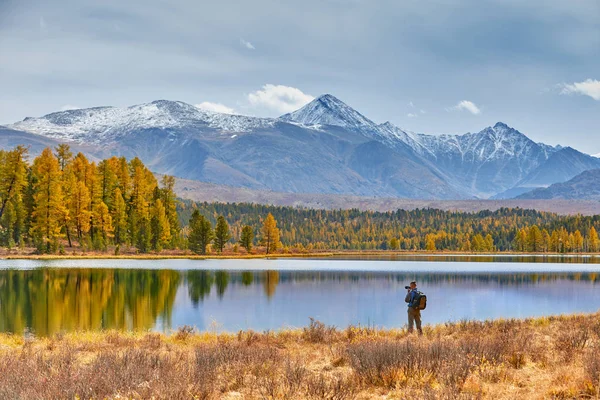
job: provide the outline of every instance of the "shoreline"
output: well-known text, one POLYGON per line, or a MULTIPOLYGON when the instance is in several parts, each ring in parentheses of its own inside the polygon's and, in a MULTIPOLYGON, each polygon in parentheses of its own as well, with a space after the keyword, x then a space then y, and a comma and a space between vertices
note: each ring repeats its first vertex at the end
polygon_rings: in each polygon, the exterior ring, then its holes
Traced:
POLYGON ((553 258, 600 258, 600 253, 528 253, 508 252, 486 253, 442 252, 430 252, 422 251, 416 252, 364 251, 326 251, 322 252, 302 253, 249 254, 209 254, 205 255, 183 254, 129 254, 121 255, 99 254, 64 255, 46 254, 10 254, 0 255, 0 260, 56 260, 115 259, 165 260, 172 259, 206 260, 217 259, 264 259, 297 258, 303 259, 310 258, 326 258, 347 257, 349 261, 354 257, 359 260, 363 257, 380 257, 384 258, 403 257, 472 257, 476 258, 493 257, 521 257, 528 258, 532 257, 553 258))

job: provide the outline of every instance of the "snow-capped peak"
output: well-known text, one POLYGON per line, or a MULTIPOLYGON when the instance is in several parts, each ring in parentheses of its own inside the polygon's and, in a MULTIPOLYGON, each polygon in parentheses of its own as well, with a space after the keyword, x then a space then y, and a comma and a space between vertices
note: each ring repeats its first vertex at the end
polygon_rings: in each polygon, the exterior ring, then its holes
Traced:
POLYGON ((10 126, 10 128, 54 138, 60 140, 73 141, 83 143, 102 143, 136 130, 154 128, 162 129, 187 127, 210 128, 230 132, 245 132, 256 128, 273 126, 275 120, 267 118, 259 118, 218 113, 199 109, 192 105, 179 101, 157 100, 152 102, 128 107, 100 107, 70 110, 52 113, 39 118, 27 118, 10 126))
POLYGON ((378 125, 376 134, 385 142, 393 146, 398 144, 400 142, 409 146, 416 152, 421 155, 430 152, 423 144, 421 140, 421 135, 417 134, 413 132, 404 130, 387 121, 385 123, 378 125))
POLYGON ((334 96, 329 94, 325 94, 317 98, 298 110, 281 116, 280 119, 284 121, 288 121, 310 126, 317 125, 327 125, 338 126, 354 130, 375 129, 377 125, 372 121, 361 114, 334 96))

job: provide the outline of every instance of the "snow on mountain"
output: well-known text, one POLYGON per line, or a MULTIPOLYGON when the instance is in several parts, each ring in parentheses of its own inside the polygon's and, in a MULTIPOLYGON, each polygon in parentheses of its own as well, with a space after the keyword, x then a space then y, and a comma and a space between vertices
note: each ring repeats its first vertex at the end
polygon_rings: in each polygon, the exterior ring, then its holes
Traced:
POLYGON ((387 144, 391 147, 397 147, 398 143, 404 144, 411 148, 415 153, 421 156, 425 156, 428 155, 435 158, 435 155, 424 143, 423 137, 427 137, 427 135, 417 134, 416 133, 404 130, 394 125, 388 121, 382 124, 378 125, 376 130, 372 133, 381 141, 387 144))
POLYGON ((520 132, 500 122, 479 132, 460 135, 431 135, 414 133, 400 128, 389 122, 377 124, 332 95, 326 94, 315 99, 300 109, 275 119, 226 114, 203 110, 184 102, 161 100, 129 107, 101 107, 57 112, 38 118, 27 118, 6 128, 56 140, 105 147, 126 148, 130 155, 138 155, 144 142, 146 154, 166 151, 155 147, 170 141, 173 159, 163 157, 165 171, 169 163, 176 163, 180 171, 192 173, 202 153, 206 155, 205 166, 194 178, 212 179, 217 177, 232 184, 242 182, 276 190, 291 190, 278 182, 283 182, 300 191, 301 169, 306 173, 315 165, 316 143, 321 142, 326 146, 336 143, 331 149, 347 149, 351 146, 361 146, 352 157, 347 159, 347 154, 322 155, 324 161, 339 160, 310 173, 301 189, 327 193, 327 182, 311 183, 314 176, 328 176, 329 191, 353 193, 404 194, 415 196, 443 183, 447 184, 445 196, 489 197, 511 191, 528 178, 538 185, 541 176, 547 186, 557 175, 549 165, 559 159, 564 177, 571 177, 595 165, 589 156, 540 143, 536 143, 520 132), (264 159, 270 148, 275 155, 287 151, 290 159, 303 161, 294 166, 280 163, 280 157, 272 161, 280 168, 287 167, 286 175, 271 171, 265 176, 254 170, 250 159, 264 159), (331 166, 338 162, 351 162, 342 173, 331 166), (365 180, 360 188, 357 182, 349 183, 357 171, 365 180), (308 152, 305 158, 295 157, 301 151, 308 152), (212 146, 231 146, 225 151, 212 146), (190 151, 185 161, 181 151, 190 151), (197 148, 190 147, 190 141, 196 141, 197 148))
POLYGON ((329 94, 325 94, 315 99, 297 111, 283 115, 279 119, 283 121, 287 121, 309 126, 318 125, 332 125, 354 130, 376 130, 377 126, 374 122, 364 116, 337 98, 329 94))
POLYGON ((547 156, 553 152, 553 148, 550 146, 537 144, 517 130, 509 127, 505 123, 498 122, 495 126, 486 128, 478 133, 469 133, 462 135, 418 135, 419 143, 427 148, 430 152, 439 156, 451 154, 458 156, 464 161, 487 161, 495 159, 511 158, 530 155, 532 151, 540 150, 547 156))
POLYGON ((536 143, 520 132, 500 122, 492 127, 488 127, 477 133, 469 133, 461 135, 431 135, 408 133, 398 128, 387 126, 388 136, 403 141, 412 148, 414 152, 429 160, 445 174, 449 175, 456 185, 460 185, 474 195, 482 197, 489 197, 501 191, 508 189, 548 159, 558 149, 551 146, 536 143))
POLYGON ((592 157, 599 158, 600 158, 600 153, 592 155, 592 157))
POLYGON ((99 107, 64 111, 54 113, 38 118, 27 118, 8 127, 13 129, 41 135, 59 140, 96 144, 108 142, 133 130, 154 128, 163 129, 189 126, 206 127, 229 132, 243 132, 262 127, 274 126, 275 120, 217 113, 199 109, 192 105, 181 102, 159 100, 148 103, 123 108, 113 107, 99 107))

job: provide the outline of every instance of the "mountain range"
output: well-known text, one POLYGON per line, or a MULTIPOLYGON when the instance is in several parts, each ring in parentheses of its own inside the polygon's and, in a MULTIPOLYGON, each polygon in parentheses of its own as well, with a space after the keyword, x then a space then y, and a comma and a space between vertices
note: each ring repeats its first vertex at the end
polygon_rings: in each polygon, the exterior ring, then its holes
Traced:
POLYGON ((568 180, 586 170, 600 168, 600 160, 568 147, 554 146, 534 142, 520 132, 500 122, 479 132, 460 135, 425 135, 404 130, 389 122, 377 124, 332 95, 325 94, 300 109, 277 118, 261 118, 210 112, 182 102, 162 100, 124 108, 102 107, 57 112, 38 118, 29 118, 0 129, 0 147, 7 148, 19 144, 29 145, 33 154, 61 142, 69 143, 75 151, 82 151, 94 159, 113 155, 139 158, 155 172, 170 174, 183 178, 252 189, 299 193, 345 194, 363 196, 439 199, 503 198, 516 196, 533 189, 568 180))
POLYGON ((539 188, 523 194, 517 197, 517 199, 565 199, 572 200, 577 199, 596 200, 600 200, 600 169, 592 169, 586 171, 567 181, 553 184, 546 188, 539 188))

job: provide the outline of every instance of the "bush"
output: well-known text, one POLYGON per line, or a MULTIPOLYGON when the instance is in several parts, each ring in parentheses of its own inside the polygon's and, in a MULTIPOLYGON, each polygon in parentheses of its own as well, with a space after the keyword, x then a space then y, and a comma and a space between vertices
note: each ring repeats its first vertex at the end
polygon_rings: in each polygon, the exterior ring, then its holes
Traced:
POLYGON ((591 383, 596 390, 597 393, 600 392, 600 354, 597 349, 588 351, 584 358, 584 366, 586 377, 591 383))
POLYGON ((336 328, 332 326, 327 326, 323 323, 314 319, 311 316, 310 322, 308 327, 303 328, 303 339, 311 343, 326 343, 332 340, 336 333, 336 328))

